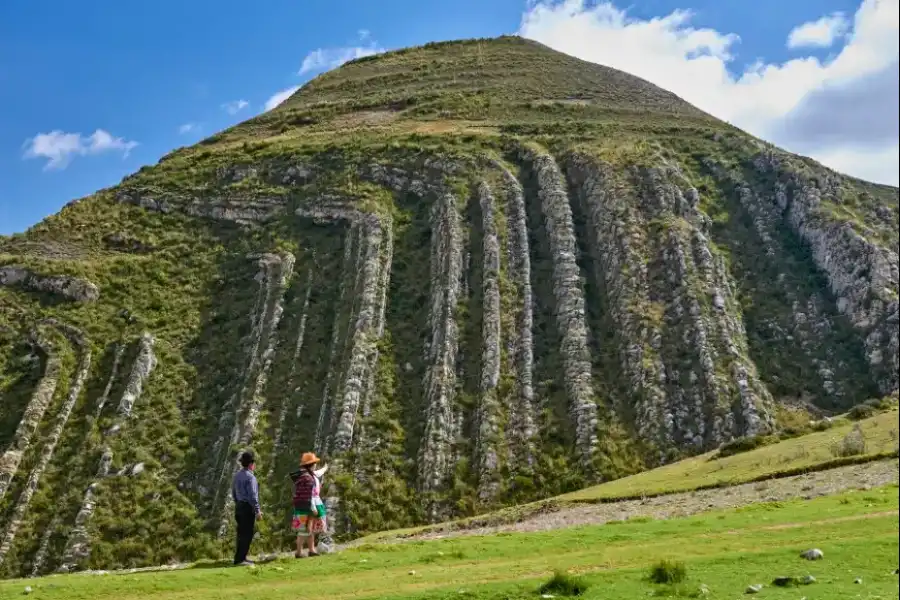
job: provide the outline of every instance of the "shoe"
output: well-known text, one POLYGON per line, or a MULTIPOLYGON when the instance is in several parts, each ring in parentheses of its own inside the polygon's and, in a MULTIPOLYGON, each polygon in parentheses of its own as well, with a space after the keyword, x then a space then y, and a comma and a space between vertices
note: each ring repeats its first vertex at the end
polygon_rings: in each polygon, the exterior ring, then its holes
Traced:
POLYGON ((315 552, 309 552, 308 556, 311 557, 315 557, 319 556, 319 553, 315 552))
POLYGON ((236 566, 242 566, 244 567, 255 566, 255 562, 248 560, 246 560, 242 562, 235 565, 236 566))

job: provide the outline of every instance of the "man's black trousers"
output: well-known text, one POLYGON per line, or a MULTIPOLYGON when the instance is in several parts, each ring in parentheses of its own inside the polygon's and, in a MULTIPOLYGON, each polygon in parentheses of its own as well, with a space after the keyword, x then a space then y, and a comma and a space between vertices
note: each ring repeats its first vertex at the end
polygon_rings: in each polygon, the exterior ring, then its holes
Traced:
POLYGON ((250 546, 254 536, 255 530, 256 513, 252 505, 246 502, 237 502, 235 505, 235 518, 237 525, 236 531, 237 537, 236 548, 234 560, 234 564, 239 564, 246 561, 250 546))

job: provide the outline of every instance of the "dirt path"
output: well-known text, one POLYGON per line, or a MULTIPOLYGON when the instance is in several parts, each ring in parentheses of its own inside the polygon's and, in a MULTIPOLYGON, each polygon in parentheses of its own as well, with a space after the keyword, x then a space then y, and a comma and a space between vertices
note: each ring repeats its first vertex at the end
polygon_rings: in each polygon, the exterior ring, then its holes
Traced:
MULTIPOLYGON (((405 540, 427 540, 469 535, 486 535, 502 532, 532 532, 611 522, 644 517, 655 519, 666 519, 687 516, 712 510, 735 508, 749 504, 802 498, 809 499, 853 489, 868 489, 900 481, 897 459, 892 459, 785 478, 718 489, 673 494, 640 500, 632 500, 599 504, 581 504, 567 507, 552 513, 544 513, 526 518, 518 523, 451 531, 433 531, 403 538, 405 540)), ((381 541, 399 541, 385 538, 381 541)))

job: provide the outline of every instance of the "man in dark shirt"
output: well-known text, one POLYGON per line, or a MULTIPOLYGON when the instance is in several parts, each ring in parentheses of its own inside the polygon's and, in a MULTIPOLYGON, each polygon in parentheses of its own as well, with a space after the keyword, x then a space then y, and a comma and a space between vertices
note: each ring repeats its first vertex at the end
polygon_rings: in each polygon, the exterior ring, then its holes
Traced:
POLYGON ((254 536, 256 519, 262 517, 259 496, 258 482, 253 472, 255 468, 255 458, 252 452, 247 451, 242 453, 239 460, 242 467, 234 476, 232 488, 232 496, 235 508, 235 518, 237 525, 237 540, 234 561, 234 565, 249 565, 253 563, 246 559, 254 536))

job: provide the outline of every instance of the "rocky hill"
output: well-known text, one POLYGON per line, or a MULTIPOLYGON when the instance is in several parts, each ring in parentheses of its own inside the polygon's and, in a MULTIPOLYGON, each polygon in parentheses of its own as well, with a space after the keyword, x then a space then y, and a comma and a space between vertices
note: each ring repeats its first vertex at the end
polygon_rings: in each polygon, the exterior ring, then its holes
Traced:
POLYGON ((231 542, 228 485, 241 448, 257 451, 267 519, 259 547, 280 545, 286 536, 291 472, 301 451, 313 448, 333 465, 328 493, 338 531, 348 533, 417 524, 555 494, 707 450, 736 437, 764 433, 891 393, 898 388, 898 190, 849 178, 760 142, 639 78, 569 57, 527 40, 507 38, 434 44, 361 59, 314 79, 279 107, 144 168, 115 187, 76 201, 24 233, 0 240, 0 573, 8 575, 153 564, 217 555, 231 542))

